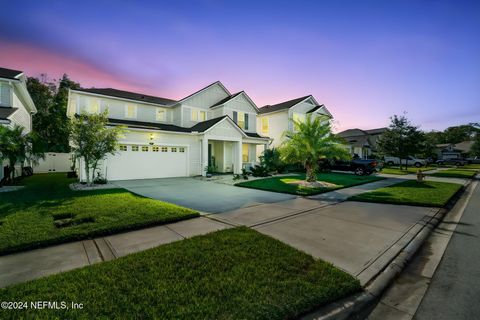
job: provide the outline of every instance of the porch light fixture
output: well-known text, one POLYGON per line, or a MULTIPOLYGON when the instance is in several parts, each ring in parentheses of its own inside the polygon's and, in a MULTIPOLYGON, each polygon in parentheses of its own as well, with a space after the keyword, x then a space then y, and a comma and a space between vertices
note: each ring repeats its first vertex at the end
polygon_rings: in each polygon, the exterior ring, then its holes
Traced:
POLYGON ((154 144, 153 139, 154 139, 154 135, 152 132, 150 135, 149 141, 150 139, 149 144, 152 145, 154 144))

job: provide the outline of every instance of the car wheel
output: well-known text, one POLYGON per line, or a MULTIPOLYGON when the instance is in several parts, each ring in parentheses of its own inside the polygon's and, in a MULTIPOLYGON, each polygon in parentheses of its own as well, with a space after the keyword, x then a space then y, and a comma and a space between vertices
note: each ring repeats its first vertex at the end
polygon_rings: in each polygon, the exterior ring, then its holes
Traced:
POLYGON ((418 162, 417 162, 413 165, 418 168, 422 166, 422 164, 418 162))
POLYGON ((356 168, 355 171, 355 175, 360 175, 358 176, 363 175, 364 175, 365 171, 364 173, 364 169, 359 167, 360 168, 356 168))
POLYGON ((393 166, 394 164, 394 162, 390 161, 388 162, 387 163, 388 166, 393 166))

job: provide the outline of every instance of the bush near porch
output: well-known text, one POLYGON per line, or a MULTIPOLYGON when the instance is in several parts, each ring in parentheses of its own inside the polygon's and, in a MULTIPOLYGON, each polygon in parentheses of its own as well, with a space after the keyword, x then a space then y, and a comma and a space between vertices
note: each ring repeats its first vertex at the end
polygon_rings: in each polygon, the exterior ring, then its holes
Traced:
POLYGON ((29 249, 102 235, 194 217, 198 215, 195 211, 175 205, 139 196, 122 189, 115 189, 88 191, 71 191, 68 185, 77 180, 66 178, 65 173, 55 173, 51 174, 38 174, 24 179, 25 188, 14 192, 0 193, 0 254, 29 249))
POLYGON ((81 303, 85 306, 80 310, 54 310, 50 309, 36 310, 0 310, 0 319, 15 319, 19 317, 45 319, 190 319, 292 319, 315 308, 359 291, 361 287, 358 280, 328 263, 318 260, 281 242, 245 227, 225 230, 191 238, 130 255, 114 260, 6 288, 0 290, 0 301, 61 301, 81 303))
POLYGON ((328 182, 336 185, 336 187, 332 187, 310 188, 299 185, 293 183, 301 180, 305 180, 305 173, 294 175, 268 178, 264 179, 260 179, 238 183, 237 182, 236 186, 263 190, 305 196, 323 193, 338 189, 359 185, 384 179, 385 178, 369 175, 371 176, 357 176, 352 174, 340 173, 321 173, 317 174, 318 180, 328 182))

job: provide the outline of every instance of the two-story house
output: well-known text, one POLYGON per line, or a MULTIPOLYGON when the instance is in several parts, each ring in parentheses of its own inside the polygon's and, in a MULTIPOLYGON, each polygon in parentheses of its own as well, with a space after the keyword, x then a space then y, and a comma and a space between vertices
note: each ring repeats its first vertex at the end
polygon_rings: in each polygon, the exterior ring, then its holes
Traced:
POLYGON ((354 129, 348 129, 338 133, 337 135, 345 140, 349 148, 350 153, 354 157, 364 158, 368 158, 373 155, 377 152, 377 143, 379 139, 382 135, 385 132, 386 128, 381 128, 366 130, 356 128, 354 129))
MULTIPOLYGON (((37 112, 31 97, 28 92, 26 84, 26 77, 22 71, 3 68, 0 68, 0 125, 12 127, 16 125, 23 127, 23 132, 26 134, 32 130, 32 115, 37 112)), ((3 179, 4 169, 5 162, 0 163, 0 180, 3 179)), ((16 170, 19 171, 19 166, 16 170)), ((21 173, 18 171, 17 175, 21 173)))
POLYGON ((260 109, 257 122, 257 129, 260 134, 272 138, 271 147, 279 147, 284 140, 284 131, 294 131, 294 121, 304 121, 308 113, 315 117, 322 116, 331 119, 332 115, 324 105, 318 103, 312 95, 309 95, 272 105, 267 105, 261 108, 260 109))
MULTIPOLYGON (((264 147, 269 144, 270 138, 257 134, 257 116, 259 109, 246 93, 242 91, 234 94, 230 93, 221 82, 218 81, 180 100, 175 100, 112 89, 88 89, 70 90, 68 102, 67 113, 70 118, 83 112, 91 113, 108 112, 109 125, 113 126, 122 125, 127 127, 127 132, 120 138, 118 150, 115 155, 108 156, 101 166, 101 173, 107 180, 121 180, 206 175, 207 166, 217 172, 229 172, 240 173, 242 168, 255 162, 257 158, 257 146, 264 147)), ((82 160, 78 164, 80 179, 86 180, 82 160)))

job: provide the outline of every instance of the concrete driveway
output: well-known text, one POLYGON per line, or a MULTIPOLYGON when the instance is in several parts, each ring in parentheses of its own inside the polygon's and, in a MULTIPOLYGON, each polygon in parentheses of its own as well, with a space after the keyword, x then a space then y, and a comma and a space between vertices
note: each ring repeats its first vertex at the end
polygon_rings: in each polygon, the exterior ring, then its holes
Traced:
POLYGON ((188 178, 164 178, 160 179, 149 179, 117 181, 111 183, 143 196, 176 204, 207 213, 216 213, 228 211, 259 204, 278 202, 296 198, 297 196, 245 188, 188 178))
POLYGON ((236 225, 246 225, 260 232, 273 237, 313 256, 330 262, 358 278, 362 284, 367 283, 409 242, 429 219, 438 212, 439 208, 432 208, 346 201, 332 205, 328 202, 309 199, 296 199, 283 202, 240 209, 215 215, 217 220, 236 225))

